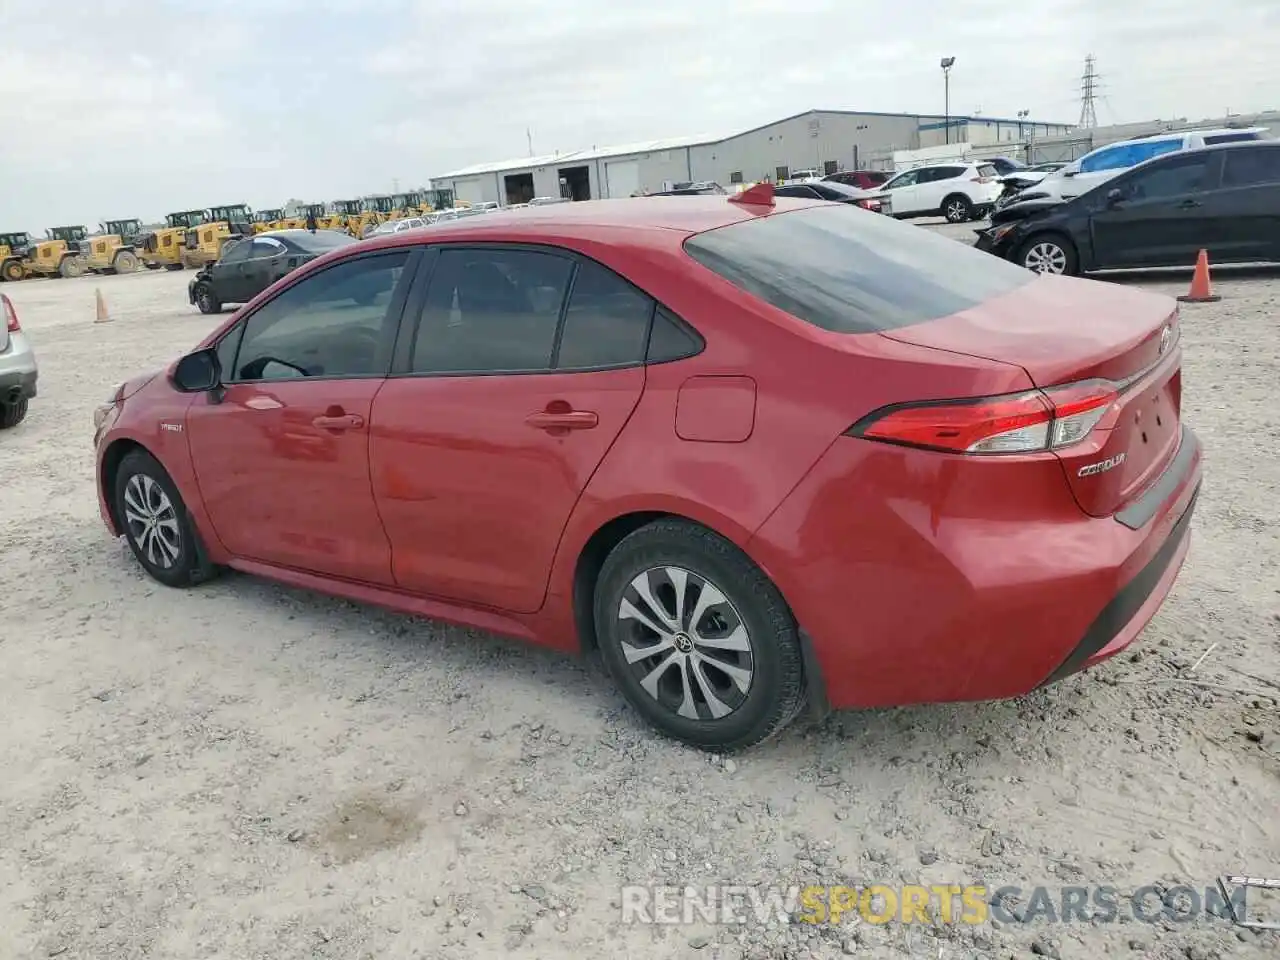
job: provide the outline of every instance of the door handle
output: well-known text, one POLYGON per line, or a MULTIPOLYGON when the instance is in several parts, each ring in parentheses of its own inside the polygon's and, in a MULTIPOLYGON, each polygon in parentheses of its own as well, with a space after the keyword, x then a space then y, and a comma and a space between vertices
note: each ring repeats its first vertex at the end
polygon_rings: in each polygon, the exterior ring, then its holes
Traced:
POLYGON ((323 415, 315 417, 312 421, 313 426, 323 429, 332 430, 358 429, 364 426, 364 420, 361 416, 352 414, 345 414, 341 415, 323 415))
POLYGON ((526 424, 537 429, 552 430, 594 429, 598 424, 598 416, 595 412, 585 411, 575 411, 557 412, 543 411, 528 415, 525 419, 526 424))
POLYGON ((1199 207, 1202 205, 1200 201, 1193 199, 1186 199, 1179 204, 1179 208, 1184 209, 1189 209, 1199 207))

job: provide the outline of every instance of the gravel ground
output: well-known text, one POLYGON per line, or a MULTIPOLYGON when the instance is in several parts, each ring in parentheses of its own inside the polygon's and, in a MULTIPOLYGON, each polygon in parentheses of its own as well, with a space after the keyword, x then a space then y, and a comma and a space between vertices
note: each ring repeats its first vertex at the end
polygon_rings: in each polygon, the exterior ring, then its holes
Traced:
MULTIPOLYGON (((154 585, 100 524, 91 481, 91 407, 128 375, 154 367, 196 342, 213 324, 185 304, 187 273, 5 284, 41 357, 41 391, 25 424, 0 436, 0 546, 4 561, 0 760, 0 958, 421 958, 630 956, 652 958, 928 957, 1207 958, 1272 955, 1280 939, 1237 929, 1226 921, 963 925, 623 924, 619 909, 621 884, 968 883, 1035 885, 1204 886, 1225 873, 1280 877, 1280 525, 1277 521, 1280 357, 1280 272, 1216 275, 1220 304, 1185 306, 1185 415, 1206 442, 1208 471, 1189 558, 1172 596, 1128 656, 1019 701, 840 714, 727 761, 657 739, 624 704, 598 667, 470 632, 381 612, 233 574, 186 593, 154 585), (114 323, 94 325, 94 286, 102 289, 114 323)), ((1166 293, 1183 292, 1187 274, 1125 279, 1166 293)), ((972 226, 938 229, 967 240, 972 226)))

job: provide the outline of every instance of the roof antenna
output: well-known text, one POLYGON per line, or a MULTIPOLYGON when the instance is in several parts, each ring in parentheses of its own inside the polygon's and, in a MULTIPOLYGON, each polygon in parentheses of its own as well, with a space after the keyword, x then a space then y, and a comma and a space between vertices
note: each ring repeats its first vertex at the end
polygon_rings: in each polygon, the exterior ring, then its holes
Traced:
POLYGON ((775 194, 773 184, 767 181, 756 184, 741 192, 730 197, 729 202, 745 205, 775 207, 775 194))

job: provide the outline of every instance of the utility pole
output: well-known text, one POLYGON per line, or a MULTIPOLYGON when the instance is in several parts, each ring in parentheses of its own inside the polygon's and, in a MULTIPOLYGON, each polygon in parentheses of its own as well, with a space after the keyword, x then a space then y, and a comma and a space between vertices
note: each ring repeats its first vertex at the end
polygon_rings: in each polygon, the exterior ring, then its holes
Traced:
POLYGON ((528 154, 531 158, 534 154, 532 145, 531 132, 530 128, 526 127, 526 133, 528 152, 528 154))
POLYGON ((953 57, 945 57, 941 59, 940 65, 944 75, 944 111, 945 143, 950 144, 950 124, 949 101, 949 73, 957 58, 953 57))
POLYGON ((1090 54, 1085 59, 1084 72, 1081 79, 1081 111, 1078 126, 1085 129, 1095 128, 1098 124, 1095 105, 1100 77, 1096 71, 1096 61, 1094 55, 1090 54))
MULTIPOLYGON (((1034 123, 1031 123, 1030 133, 1026 136, 1026 161, 1029 166, 1034 165, 1034 123)), ((1029 115, 1029 110, 1024 109, 1017 112, 1020 126, 1019 132, 1020 138, 1023 134, 1022 125, 1027 119, 1029 115)))

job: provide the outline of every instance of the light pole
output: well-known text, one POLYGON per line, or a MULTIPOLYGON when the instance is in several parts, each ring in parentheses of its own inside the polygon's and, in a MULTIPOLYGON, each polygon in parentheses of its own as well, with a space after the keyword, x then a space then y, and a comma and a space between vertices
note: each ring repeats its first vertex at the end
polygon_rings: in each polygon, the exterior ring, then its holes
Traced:
MULTIPOLYGON (((1026 159, 1029 166, 1034 165, 1035 161, 1033 152, 1034 130, 1034 125, 1032 125, 1030 135, 1028 136, 1025 149, 1026 153, 1026 159)), ((1022 136, 1022 124, 1029 115, 1029 109, 1018 110, 1017 115, 1020 125, 1019 135, 1022 136)))
POLYGON ((949 76, 950 70, 955 62, 956 57, 945 57, 940 60, 940 65, 944 75, 944 110, 945 130, 946 144, 950 143, 949 87, 949 76))

